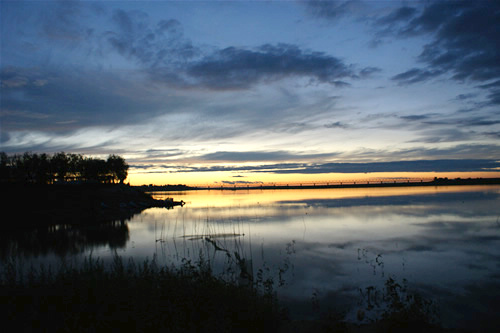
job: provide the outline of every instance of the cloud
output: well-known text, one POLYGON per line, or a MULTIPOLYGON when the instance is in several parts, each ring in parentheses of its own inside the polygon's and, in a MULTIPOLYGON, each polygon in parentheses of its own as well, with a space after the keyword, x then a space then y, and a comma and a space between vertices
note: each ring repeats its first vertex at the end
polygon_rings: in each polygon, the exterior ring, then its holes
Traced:
MULTIPOLYGON (((400 37, 407 37, 425 35, 430 35, 433 40, 424 46, 423 50, 418 57, 419 61, 425 64, 426 68, 414 68, 393 77, 392 79, 404 84, 410 84, 419 82, 445 74, 450 74, 453 80, 462 81, 484 82, 500 79, 500 3, 496 1, 435 1, 426 6, 416 16, 414 11, 407 10, 413 19, 405 22, 395 34, 400 37)), ((389 16, 393 19, 378 20, 383 25, 380 29, 385 29, 389 25, 400 22, 398 13, 401 14, 402 8, 398 8, 389 16)), ((500 103, 493 92, 490 96, 491 103, 496 104, 500 103)))
POLYGON ((362 9, 366 7, 363 2, 355 0, 345 1, 334 1, 314 0, 311 0, 303 2, 307 7, 308 10, 312 15, 326 19, 330 21, 337 21, 343 17, 352 15, 356 13, 362 12, 362 9))
POLYGON ((483 134, 489 137, 491 137, 495 139, 500 139, 500 132, 484 132, 483 134))
POLYGON ((149 158, 158 157, 163 157, 161 158, 167 157, 178 156, 182 154, 182 150, 176 149, 149 149, 145 151, 145 152, 149 158))
POLYGON ((449 142, 454 142, 467 141, 471 139, 472 135, 470 132, 465 132, 461 130, 454 128, 440 128, 438 129, 431 129, 425 130, 420 133, 421 137, 418 139, 410 142, 438 143, 449 142))
POLYGON ((349 125, 339 121, 338 121, 336 122, 335 122, 324 125, 325 128, 335 128, 346 129, 350 127, 349 125))
POLYGON ((112 15, 113 29, 105 32, 102 36, 112 50, 125 58, 134 60, 155 82, 179 89, 196 88, 215 90, 240 90, 252 87, 259 83, 272 82, 288 78, 303 78, 310 83, 325 83, 338 87, 345 87, 351 84, 345 80, 367 78, 381 70, 373 66, 357 69, 353 64, 347 64, 339 58, 325 53, 301 49, 298 45, 280 43, 276 44, 265 44, 251 48, 229 46, 224 48, 195 46, 184 34, 182 24, 174 19, 162 20, 154 24, 149 14, 139 11, 115 10, 112 15))
POLYGON ((441 145, 427 145, 415 146, 410 148, 396 149, 360 149, 341 154, 336 158, 344 158, 348 161, 366 161, 370 162, 376 160, 381 160, 394 161, 403 160, 407 161, 424 159, 429 160, 455 159, 458 161, 462 159, 467 160, 476 160, 483 159, 485 155, 492 160, 500 160, 500 146, 496 144, 459 144, 447 146, 441 145))
POLYGON ((500 89, 489 94, 488 97, 490 100, 491 104, 498 105, 500 104, 500 89))
POLYGON ((360 77, 362 78, 366 78, 371 76, 376 73, 378 73, 382 71, 380 68, 374 67, 365 67, 367 68, 363 68, 359 73, 360 77))
POLYGON ((236 90, 247 89, 259 83, 271 82, 291 77, 304 78, 312 82, 330 84, 341 88, 349 85, 346 79, 366 78, 381 70, 376 67, 368 67, 357 70, 354 65, 345 63, 340 59, 322 52, 304 50, 296 45, 288 44, 266 44, 253 48, 233 47, 204 49, 196 46, 184 36, 182 24, 174 19, 162 20, 153 25, 150 16, 140 11, 114 10, 112 17, 115 29, 107 32, 103 35, 113 50, 124 57, 135 60, 154 80, 176 88, 202 88, 214 90, 236 90))
POLYGON ((84 28, 79 24, 81 20, 80 19, 84 13, 85 7, 79 1, 54 1, 56 2, 43 4, 48 7, 42 8, 43 14, 41 17, 43 18, 42 27, 43 33, 48 37, 55 40, 68 41, 80 41, 85 35, 84 28))
POLYGON ((490 126, 500 124, 500 120, 488 120, 477 118, 476 118, 469 120, 461 122, 460 122, 462 126, 490 126))
POLYGON ((0 116, 4 122, 7 117, 20 118, 24 118, 30 120, 30 119, 34 119, 39 120, 48 118, 49 116, 45 114, 41 113, 31 112, 28 111, 16 110, 0 109, 0 116))
POLYGON ((494 159, 500 159, 500 146, 493 144, 461 144, 455 146, 443 148, 422 148, 413 150, 409 150, 407 153, 416 157, 417 156, 435 157, 452 156, 465 159, 470 158, 476 158, 485 156, 489 156, 494 159))
MULTIPOLYGON (((387 172, 475 172, 480 171, 484 172, 493 171, 497 171, 500 166, 500 161, 491 159, 430 159, 426 160, 412 160, 406 161, 341 163, 337 162, 327 163, 283 163, 252 165, 216 165, 199 167, 195 166, 177 165, 174 164, 170 165, 164 164, 163 168, 172 172, 245 172, 264 173, 287 174, 312 174, 335 173, 364 173, 387 172)), ((439 156, 438 151, 428 151, 428 156, 439 156)), ((398 152, 386 155, 395 157, 405 155, 398 152)), ((215 159, 211 162, 227 162, 227 160, 219 160, 215 159)), ((410 155, 419 155, 415 152, 406 152, 410 155)), ((244 160, 236 160, 235 164, 244 160)), ((422 149, 418 151, 421 153, 426 149, 422 149)))
POLYGON ((418 121, 422 120, 427 119, 430 117, 426 115, 409 115, 407 116, 402 116, 398 117, 406 121, 418 121))
POLYGON ((282 170, 290 170, 294 169, 299 171, 303 168, 305 164, 301 163, 280 163, 276 164, 247 165, 240 166, 236 165, 232 166, 222 165, 205 166, 199 167, 195 166, 177 165, 174 164, 170 165, 162 165, 167 170, 176 170, 172 172, 218 172, 222 171, 227 172, 265 172, 278 173, 282 170))
POLYGON ((419 161, 385 162, 363 163, 327 163, 315 165, 305 166, 301 169, 297 170, 279 170, 273 172, 278 173, 303 173, 307 174, 326 173, 362 173, 385 172, 460 172, 483 171, 496 171, 495 168, 500 168, 500 162, 489 160, 421 160, 419 161))
MULTIPOLYGON (((258 84, 298 78, 303 84, 322 83, 337 87, 350 86, 349 80, 363 79, 380 71, 377 67, 359 68, 327 53, 307 50, 293 44, 265 44, 255 47, 228 47, 224 48, 195 46, 184 34, 182 25, 178 20, 168 18, 155 21, 151 15, 141 11, 100 9, 87 3, 51 3, 52 10, 46 15, 32 9, 25 17, 37 18, 31 24, 32 29, 45 31, 35 43, 43 48, 28 58, 30 66, 19 65, 1 69, 2 129, 6 131, 20 131, 34 129, 42 131, 72 131, 89 126, 118 126, 132 122, 141 123, 161 114, 203 114, 212 119, 238 112, 239 118, 221 132, 221 126, 206 127, 192 135, 219 135, 223 133, 227 137, 241 133, 242 129, 261 121, 263 114, 267 116, 265 126, 293 133, 301 132, 309 128, 302 118, 304 102, 275 98, 274 92, 265 91, 257 104, 255 97, 245 96, 237 101, 224 95, 225 91, 258 89, 258 84), (192 88, 220 91, 220 95, 210 97, 210 103, 203 103, 208 95, 186 96, 192 88), (40 120, 29 119, 28 115, 39 115, 40 120), (287 122, 282 122, 283 112, 287 112, 287 122), (67 57, 59 60, 59 55, 67 53, 67 57), (291 120, 291 113, 301 116, 291 120), (31 64, 34 59, 41 62, 31 64)), ((331 105, 316 105, 310 102, 307 107, 331 108, 331 105)), ((18 15, 24 8, 17 8, 18 15)))
POLYGON ((496 88, 500 88, 500 80, 499 80, 486 84, 481 85, 478 87, 485 89, 496 88))
POLYGON ((417 121, 423 125, 426 130, 429 130, 429 126, 435 125, 440 127, 440 129, 431 129, 439 135, 439 131, 443 131, 443 136, 446 131, 456 131, 458 127, 462 128, 481 127, 486 127, 500 124, 500 120, 494 118, 488 114, 483 116, 475 115, 467 116, 467 113, 460 112, 456 114, 446 115, 442 115, 438 118, 432 115, 417 115, 401 116, 398 118, 408 121, 417 121), (448 126, 449 128, 443 127, 448 126))
POLYGON ((257 151, 249 152, 236 152, 220 151, 222 152, 211 153, 198 157, 203 160, 210 161, 243 162, 253 162, 257 161, 261 162, 266 161, 280 161, 301 160, 305 160, 322 158, 326 158, 334 156, 336 154, 295 154, 285 151, 261 152, 257 151))
POLYGON ((199 54, 200 50, 194 46, 191 41, 184 36, 183 28, 180 22, 174 19, 161 20, 155 24, 152 23, 149 15, 141 11, 126 11, 119 9, 113 12, 111 21, 114 23, 114 30, 107 31, 102 35, 114 51, 127 58, 136 60, 140 65, 149 68, 155 68, 163 66, 174 66, 179 63, 182 63, 190 59, 199 54))
POLYGON ((394 25, 400 23, 406 23, 416 15, 418 11, 416 8, 404 6, 395 10, 389 14, 380 18, 376 20, 375 25, 384 25, 389 26, 394 25))
POLYGON ((477 94, 475 93, 470 93, 466 94, 460 94, 456 96, 455 100, 462 101, 477 97, 477 94))
POLYGON ((22 75, 15 73, 15 70, 11 69, 5 69, 0 72, 0 87, 5 88, 3 89, 13 88, 26 87, 29 83, 29 79, 26 77, 22 75))
POLYGON ((0 77, 2 88, 0 95, 2 102, 2 130, 24 130, 33 129, 42 130, 65 131, 77 129, 82 127, 100 125, 115 125, 126 124, 133 120, 139 122, 155 115, 162 105, 164 108, 169 99, 158 95, 156 91, 141 84, 142 77, 138 76, 134 77, 133 72, 128 76, 110 71, 103 72, 98 70, 77 69, 62 66, 58 67, 34 68, 9 67, 0 71, 0 77), (38 115, 29 119, 28 115, 38 115))
POLYGON ((112 49, 128 59, 134 59, 156 81, 178 88, 202 88, 216 90, 233 90, 246 89, 258 83, 275 81, 286 78, 294 77, 305 78, 316 83, 326 83, 339 87, 349 86, 345 79, 367 78, 381 69, 372 66, 356 70, 354 66, 326 53, 304 50, 296 45, 288 44, 266 44, 253 48, 247 48, 231 46, 224 48, 204 48, 195 46, 184 34, 182 24, 174 19, 162 20, 153 25, 150 17, 145 13, 138 11, 115 10, 112 16, 115 28, 111 31, 107 31, 104 35, 112 49))
POLYGON ((161 163, 157 166, 173 172, 207 172, 222 171, 312 174, 320 173, 395 172, 412 172, 493 171, 500 166, 500 149, 498 145, 462 144, 444 148, 415 147, 406 149, 392 150, 361 149, 345 152, 336 152, 321 154, 303 154, 286 151, 264 152, 229 152, 225 151, 208 154, 190 158, 194 161, 200 161, 209 162, 213 165, 198 167, 199 166, 181 164, 175 159, 171 159, 167 164, 165 160, 151 160, 161 163), (262 162, 258 165, 241 165, 240 162, 262 162), (323 162, 334 158, 345 163, 335 162, 323 162), (388 160, 391 162, 372 162, 380 159, 388 160), (483 156, 490 156, 484 160, 483 156))
MULTIPOLYGON (((430 38, 423 48, 417 59, 424 66, 412 68, 391 77, 391 79, 401 85, 412 85, 445 76, 459 82, 468 81, 472 82, 489 83, 500 78, 500 1, 431 1, 424 3, 412 3, 399 6, 388 6, 390 10, 387 14, 387 8, 377 11, 378 7, 357 1, 306 1, 308 10, 316 16, 336 22, 345 17, 356 18, 364 18, 364 22, 369 22, 373 32, 374 38, 371 46, 379 46, 385 38, 392 37, 405 39, 416 37, 430 38), (368 14, 368 7, 371 7, 372 14, 368 14)), ((483 84, 479 87, 491 91, 487 96, 490 105, 500 105, 500 89, 496 83, 491 85, 483 84)))
POLYGON ((380 70, 374 67, 369 67, 356 70, 354 65, 348 65, 338 58, 321 52, 303 50, 296 45, 286 44, 278 44, 274 45, 266 44, 252 49, 232 47, 216 50, 200 59, 191 61, 176 68, 174 73, 168 66, 154 73, 158 80, 171 84, 200 87, 216 90, 229 90, 248 89, 256 84, 270 82, 293 77, 306 79, 310 82, 331 84, 337 87, 344 87, 350 85, 345 79, 365 78, 380 70))
POLYGON ((414 68, 404 72, 396 75, 391 78, 391 80, 397 81, 400 85, 404 85, 416 83, 428 80, 437 77, 445 72, 441 70, 430 70, 414 68))

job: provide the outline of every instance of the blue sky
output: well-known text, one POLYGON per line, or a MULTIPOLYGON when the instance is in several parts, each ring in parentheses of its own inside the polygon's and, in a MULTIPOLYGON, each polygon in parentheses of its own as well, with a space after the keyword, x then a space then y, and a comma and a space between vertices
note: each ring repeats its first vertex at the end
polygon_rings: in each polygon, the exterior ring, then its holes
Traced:
POLYGON ((457 162, 464 171, 492 170, 499 167, 500 109, 500 4, 493 1, 425 1, 186 1, 0 1, 1 46, 0 75, 1 84, 0 127, 1 150, 11 154, 28 151, 51 153, 61 151, 97 156, 123 155, 131 166, 130 174, 139 182, 153 176, 161 183, 173 182, 184 177, 217 181, 233 177, 258 180, 267 172, 270 176, 338 173, 338 163, 364 163, 367 173, 384 166, 389 171, 422 171, 417 161, 433 161, 425 171, 457 171, 457 162))

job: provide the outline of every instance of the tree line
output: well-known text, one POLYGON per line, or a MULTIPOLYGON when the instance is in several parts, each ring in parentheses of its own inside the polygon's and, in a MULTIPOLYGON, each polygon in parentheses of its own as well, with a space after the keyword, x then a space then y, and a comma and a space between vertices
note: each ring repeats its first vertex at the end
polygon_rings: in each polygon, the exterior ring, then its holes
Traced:
POLYGON ((23 154, 15 154, 10 156, 3 152, 0 152, 0 181, 3 183, 22 183, 45 184, 72 182, 76 182, 123 183, 127 177, 129 166, 122 157, 115 155, 109 155, 106 160, 92 157, 86 157, 80 154, 76 154, 60 152, 50 155, 45 153, 39 154, 27 152, 23 154))

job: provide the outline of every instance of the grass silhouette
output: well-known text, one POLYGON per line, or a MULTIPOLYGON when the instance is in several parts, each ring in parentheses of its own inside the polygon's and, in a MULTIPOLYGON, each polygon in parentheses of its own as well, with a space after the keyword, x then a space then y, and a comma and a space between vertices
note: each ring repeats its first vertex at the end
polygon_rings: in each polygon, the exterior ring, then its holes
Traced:
POLYGON ((275 298, 271 293, 263 295, 253 288, 243 287, 214 276, 209 267, 202 261, 194 263, 186 259, 180 267, 159 267, 154 259, 137 265, 132 259, 125 263, 120 257, 116 256, 111 265, 106 265, 100 260, 88 256, 81 265, 63 264, 55 271, 46 267, 21 272, 14 261, 5 265, 0 283, 1 315, 4 322, 8 322, 18 331, 56 332, 60 331, 83 332, 210 332, 257 332, 278 331, 282 317, 275 298))

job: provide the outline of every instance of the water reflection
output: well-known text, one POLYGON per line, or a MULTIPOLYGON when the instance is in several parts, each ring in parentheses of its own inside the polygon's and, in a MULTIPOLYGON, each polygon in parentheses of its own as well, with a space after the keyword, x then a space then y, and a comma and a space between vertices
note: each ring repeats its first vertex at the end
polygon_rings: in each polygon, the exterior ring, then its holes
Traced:
POLYGON ((126 221, 116 221, 88 226, 84 225, 56 225, 42 226, 34 228, 25 228, 9 230, 4 230, 0 235, 0 259, 4 261, 13 257, 36 258, 54 254, 59 257, 65 257, 69 255, 78 255, 86 253, 96 248, 107 247, 111 249, 116 249, 125 248, 129 237, 129 230, 126 221))
POLYGON ((360 290, 372 286, 380 288, 389 276, 408 280, 410 285, 441 305, 443 322, 449 326, 488 330, 500 323, 496 316, 500 306, 496 300, 500 294, 500 186, 450 187, 295 190, 201 191, 155 194, 159 198, 168 196, 187 202, 186 206, 169 210, 158 208, 147 209, 126 223, 119 223, 92 230, 59 229, 17 234, 9 239, 2 234, 0 250, 2 258, 14 252, 30 256, 38 256, 52 251, 61 255, 65 253, 87 253, 106 258, 114 253, 139 260, 156 256, 160 263, 171 264, 186 258, 196 260, 201 256, 220 269, 233 268, 232 274, 238 274, 234 252, 248 260, 255 275, 259 268, 278 282, 278 274, 285 284, 277 290, 282 300, 292 305, 292 313, 297 316, 314 315, 310 300, 313 295, 323 308, 349 307, 352 320, 360 300, 360 290))
MULTIPOLYGON (((287 277, 287 285, 279 290, 282 299, 295 306, 299 314, 313 314, 310 302, 312 295, 320 299, 324 307, 350 306, 355 310, 360 298, 360 290, 369 286, 381 287, 389 276, 408 280, 411 287, 439 303, 443 322, 449 326, 490 329, 500 324, 495 315, 500 309, 495 299, 500 296, 500 188, 496 186, 484 187, 396 188, 332 190, 226 191, 179 193, 188 206, 169 215, 151 211, 149 219, 169 225, 168 238, 177 242, 175 247, 164 252, 186 255, 196 254, 199 249, 192 243, 178 244, 183 233, 217 230, 227 231, 236 228, 247 234, 238 240, 238 245, 253 259, 254 267, 269 265, 277 271, 284 261, 290 258, 294 269, 287 277), (284 249, 290 241, 294 241, 293 255, 289 256, 284 249), (171 228, 181 222, 183 230, 171 228)), ((196 245, 204 247, 201 239, 196 245)))

